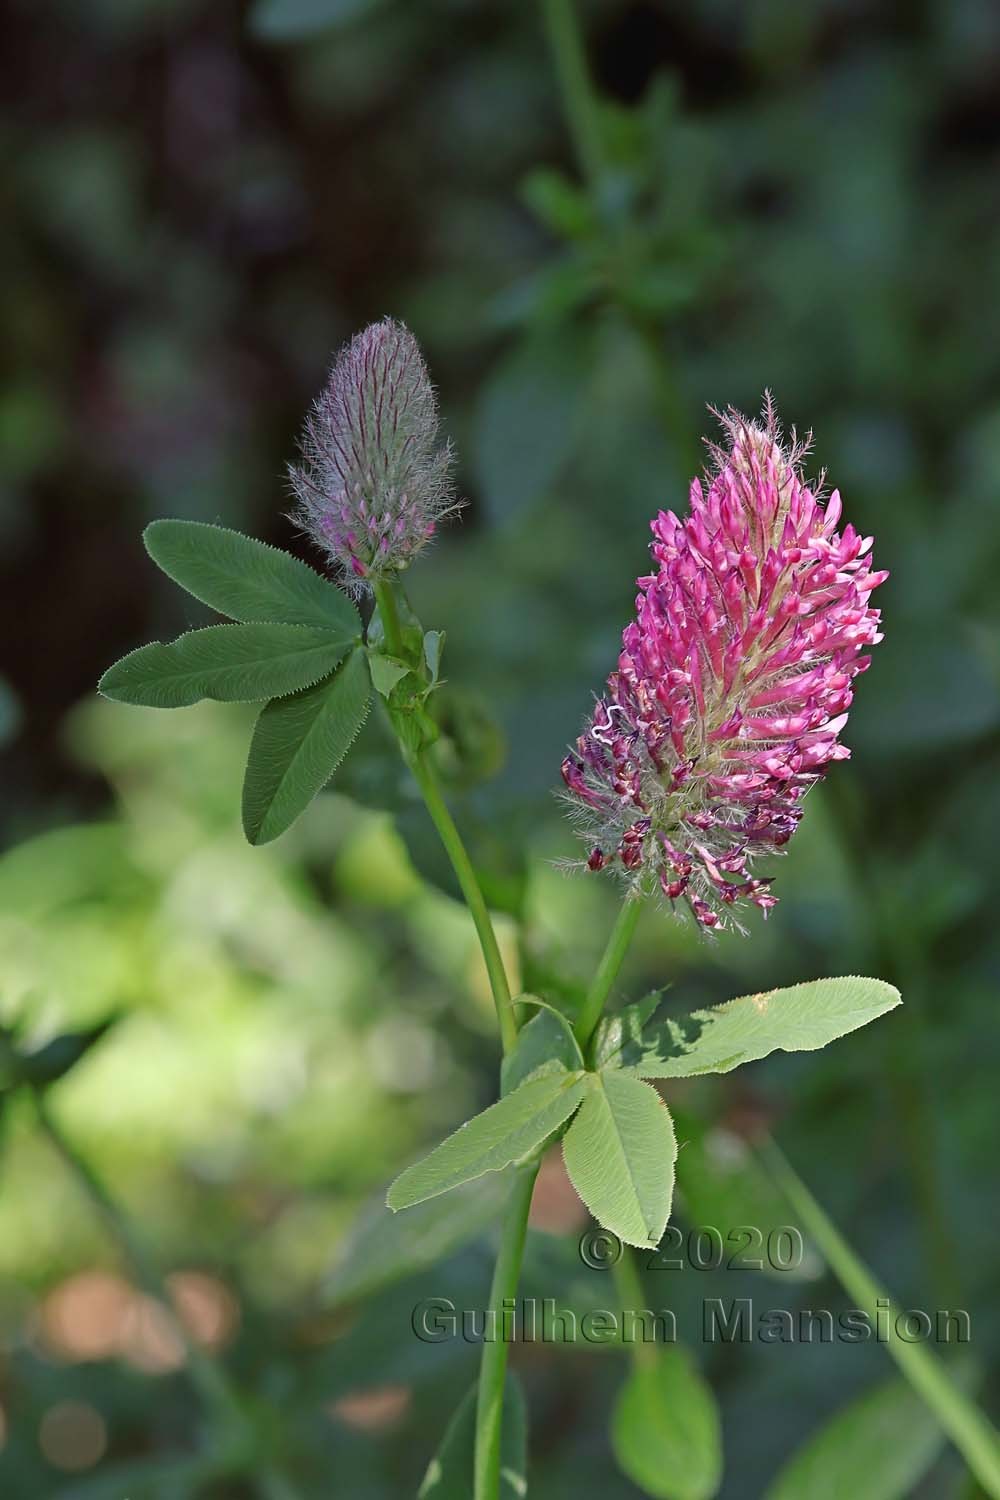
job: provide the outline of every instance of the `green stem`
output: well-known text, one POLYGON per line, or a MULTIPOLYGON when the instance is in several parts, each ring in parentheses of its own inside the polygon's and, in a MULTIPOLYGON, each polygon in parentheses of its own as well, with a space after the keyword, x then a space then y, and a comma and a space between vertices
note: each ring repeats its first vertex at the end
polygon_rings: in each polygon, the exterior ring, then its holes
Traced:
POLYGON ((596 973, 586 996, 573 1031, 581 1050, 585 1051, 600 1017, 609 994, 620 969, 635 930, 641 908, 641 900, 628 895, 621 907, 596 973))
POLYGON ((982 1486, 994 1500, 1000 1500, 1000 1436, 983 1413, 953 1384, 942 1364, 922 1344, 905 1342, 896 1332, 897 1311, 885 1291, 851 1249, 772 1140, 761 1148, 763 1160, 789 1203, 817 1243, 843 1287, 874 1322, 880 1311, 888 1314, 888 1350, 910 1384, 923 1400, 960 1452, 982 1486))
MULTIPOLYGON (((622 1245, 621 1254, 612 1269, 616 1292, 621 1303, 621 1313, 641 1311, 645 1302, 643 1286, 633 1251, 626 1245, 622 1245)), ((644 1366, 654 1362, 656 1358, 655 1345, 639 1339, 628 1346, 631 1359, 636 1366, 644 1366)))
POLYGON ((604 149, 597 100, 591 85, 584 47, 577 22, 573 0, 545 0, 545 16, 550 44, 566 117, 580 169, 593 190, 597 187, 604 169, 604 149))
MULTIPOLYGON (((517 1023, 512 1004, 511 990, 489 911, 470 858, 445 800, 437 773, 425 750, 411 751, 400 745, 450 861, 476 930, 492 993, 504 1052, 508 1052, 517 1040, 517 1023)), ((374 584, 374 593, 389 654, 400 656, 405 652, 397 599, 392 582, 384 581, 374 584)))
POLYGON ((475 872, 456 825, 444 799, 436 771, 424 752, 420 751, 408 758, 412 772, 421 791, 427 809, 448 855, 476 929, 493 997, 504 1053, 512 1049, 517 1037, 517 1024, 512 1005, 510 988, 492 921, 475 872))
POLYGON ((505 1301, 516 1297, 533 1189, 539 1168, 538 1162, 520 1169, 505 1213, 500 1246, 491 1286, 489 1307, 492 1317, 487 1319, 487 1326, 492 1325, 493 1339, 483 1343, 477 1397, 474 1472, 474 1500, 499 1500, 503 1407, 508 1351, 507 1343, 503 1336, 505 1301))
POLYGON ((392 583, 387 579, 373 584, 373 591, 384 634, 385 644, 389 655, 402 657, 404 653, 404 645, 398 603, 392 583))
MULTIPOLYGON (((36 1114, 41 1130, 104 1223, 141 1289, 159 1305, 185 1352, 187 1369, 191 1382, 208 1409, 216 1413, 236 1453, 252 1452, 255 1445, 254 1431, 239 1396, 230 1385, 222 1370, 193 1339, 177 1314, 167 1290, 130 1223, 92 1166, 73 1146, 51 1114, 42 1091, 32 1091, 36 1114)), ((255 1466, 253 1472, 256 1487, 265 1500, 298 1500, 297 1493, 275 1470, 255 1466)))

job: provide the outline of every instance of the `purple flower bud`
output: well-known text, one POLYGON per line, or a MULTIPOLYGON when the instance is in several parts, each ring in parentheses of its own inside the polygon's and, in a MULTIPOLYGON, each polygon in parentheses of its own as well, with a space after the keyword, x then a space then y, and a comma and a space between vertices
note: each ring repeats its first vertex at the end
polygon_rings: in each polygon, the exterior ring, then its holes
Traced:
POLYGON ((767 912, 775 903, 768 881, 748 875, 754 859, 786 846, 801 817, 803 796, 833 762, 850 755, 838 738, 851 703, 853 679, 870 665, 864 649, 880 641, 879 612, 868 605, 871 593, 888 575, 871 568, 871 538, 861 538, 850 524, 837 531, 842 501, 835 490, 824 505, 802 477, 801 462, 809 444, 784 444, 769 396, 760 423, 751 423, 732 408, 720 418, 728 441, 714 452, 715 473, 692 486, 689 517, 662 511, 652 523, 655 572, 638 580, 637 618, 625 629, 619 663, 575 748, 562 767, 568 798, 592 853, 589 868, 614 867, 643 892, 659 890, 672 902, 683 898, 702 926, 739 925, 733 910, 746 901, 767 912))
POLYGON ((451 446, 438 440, 439 423, 435 395, 418 344, 407 328, 387 318, 361 331, 336 357, 326 386, 309 415, 301 444, 302 462, 290 468, 290 478, 298 503, 293 517, 349 579, 366 583, 404 569, 434 534, 439 519, 458 509, 451 483, 451 446))

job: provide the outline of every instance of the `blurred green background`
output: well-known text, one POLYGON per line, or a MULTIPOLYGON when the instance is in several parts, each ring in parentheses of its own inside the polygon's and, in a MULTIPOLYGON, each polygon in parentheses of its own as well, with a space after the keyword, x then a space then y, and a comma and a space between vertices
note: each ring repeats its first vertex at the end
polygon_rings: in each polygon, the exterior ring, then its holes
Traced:
MULTIPOLYGON (((490 1229, 418 1276, 383 1227, 352 1252, 357 1213, 407 1159, 495 1096, 497 1040, 475 940, 410 791, 372 724, 368 756, 276 846, 251 851, 238 830, 238 788, 250 714, 210 705, 166 715, 97 701, 96 678, 119 653, 207 618, 146 559, 141 527, 161 514, 223 522, 298 551, 283 471, 333 348, 383 313, 407 320, 427 350, 469 508, 407 582, 424 626, 446 630, 458 807, 522 983, 572 1009, 614 917, 611 886, 552 867, 574 847, 554 796, 560 759, 614 659, 656 508, 683 506, 713 402, 755 410, 767 385, 787 423, 816 430, 815 457, 893 576, 879 594, 887 627, 846 734, 855 756, 816 794, 774 886, 781 904, 749 937, 707 942, 659 912, 645 915, 620 994, 669 983, 684 1007, 823 973, 876 972, 902 987, 906 1011, 829 1049, 669 1090, 704 1161, 679 1203, 682 1225, 788 1222, 742 1145, 748 1123, 763 1121, 903 1306, 967 1308, 981 1376, 1000 1342, 995 1225, 1000 745, 1000 356, 994 317, 1000 294, 1000 11, 989 1, 594 0, 579 10, 600 107, 580 113, 567 51, 554 58, 549 10, 494 0, 256 0, 12 0, 5 25, 5 374, 0 401, 3 680, 0 1018, 28 1051, 113 1020, 65 1073, 54 1048, 47 1108, 156 1253, 194 1341, 218 1351, 304 1496, 372 1500, 411 1495, 477 1360, 474 1346, 418 1342, 409 1312, 428 1293, 477 1306, 490 1274, 490 1229)), ((26 1090, 0 1094, 0 1492, 9 1497, 239 1497, 259 1493, 249 1476, 198 1477, 205 1427, 174 1332, 136 1288, 101 1220, 41 1130, 26 1090)), ((753 1296, 760 1306, 847 1306, 814 1253, 799 1276, 686 1269, 646 1275, 651 1306, 672 1305, 723 1407, 727 1500, 752 1500, 828 1415, 893 1373, 881 1347, 703 1346, 696 1337, 702 1297, 753 1296)), ((625 1363, 606 1349, 526 1345, 513 1352, 532 1411, 533 1495, 638 1495, 613 1466, 606 1417, 625 1363)), ((556 1163, 542 1175, 525 1288, 581 1306, 608 1306, 608 1279, 578 1261, 581 1218, 556 1163)), ((901 1493, 944 1498, 977 1494, 953 1454, 934 1446, 901 1493)))

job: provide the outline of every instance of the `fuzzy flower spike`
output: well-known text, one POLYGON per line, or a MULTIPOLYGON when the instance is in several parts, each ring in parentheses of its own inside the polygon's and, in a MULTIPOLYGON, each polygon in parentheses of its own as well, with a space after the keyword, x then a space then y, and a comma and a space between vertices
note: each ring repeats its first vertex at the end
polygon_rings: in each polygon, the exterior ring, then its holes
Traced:
POLYGON ((711 448, 716 470, 692 486, 688 518, 662 511, 652 523, 655 572, 638 579, 637 617, 625 630, 618 665, 562 772, 578 822, 588 841, 590 869, 612 866, 642 892, 659 888, 672 903, 683 898, 704 928, 739 924, 733 910, 746 901, 766 911, 776 903, 767 879, 752 876, 753 861, 786 845, 801 818, 803 795, 834 761, 850 756, 839 740, 852 699, 852 681, 871 661, 864 651, 882 638, 869 595, 888 575, 871 568, 870 544, 849 524, 838 532, 842 500, 835 489, 824 505, 800 472, 807 443, 784 442, 768 395, 759 424, 731 409, 720 417, 726 441, 711 448))
POLYGON ((451 454, 449 445, 438 440, 438 415, 434 391, 417 341, 405 326, 386 318, 362 331, 337 355, 326 386, 309 415, 301 445, 302 461, 289 472, 298 503, 293 517, 349 579, 369 583, 406 568, 433 535, 441 518, 457 509, 450 476, 451 454))

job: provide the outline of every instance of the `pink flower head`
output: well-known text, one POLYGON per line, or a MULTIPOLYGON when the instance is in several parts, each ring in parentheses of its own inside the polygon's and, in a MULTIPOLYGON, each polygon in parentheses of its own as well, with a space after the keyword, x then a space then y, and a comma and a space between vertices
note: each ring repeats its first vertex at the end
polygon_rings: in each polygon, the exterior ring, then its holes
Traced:
POLYGON ((638 579, 637 617, 625 630, 617 668, 561 773, 589 846, 588 868, 615 867, 639 890, 659 889, 672 903, 682 897, 704 927, 725 925, 743 901, 767 911, 775 902, 769 879, 752 876, 753 861, 786 845, 801 818, 803 796, 833 762, 850 756, 839 740, 852 699, 853 680, 871 662, 864 649, 880 641, 879 612, 868 605, 871 593, 888 575, 871 568, 871 538, 861 538, 850 523, 838 532, 842 500, 835 489, 824 504, 803 478, 800 465, 809 443, 784 442, 768 395, 759 424, 730 409, 721 419, 727 441, 713 450, 715 473, 692 483, 688 518, 662 511, 652 523, 655 572, 638 579))
POLYGON ((434 391, 416 339, 405 326, 386 318, 356 335, 335 359, 327 384, 310 413, 302 442, 302 462, 288 471, 298 502, 294 518, 351 580, 369 582, 404 568, 429 541, 442 517, 456 509, 450 476, 451 452, 448 443, 438 443, 438 416, 434 391))

